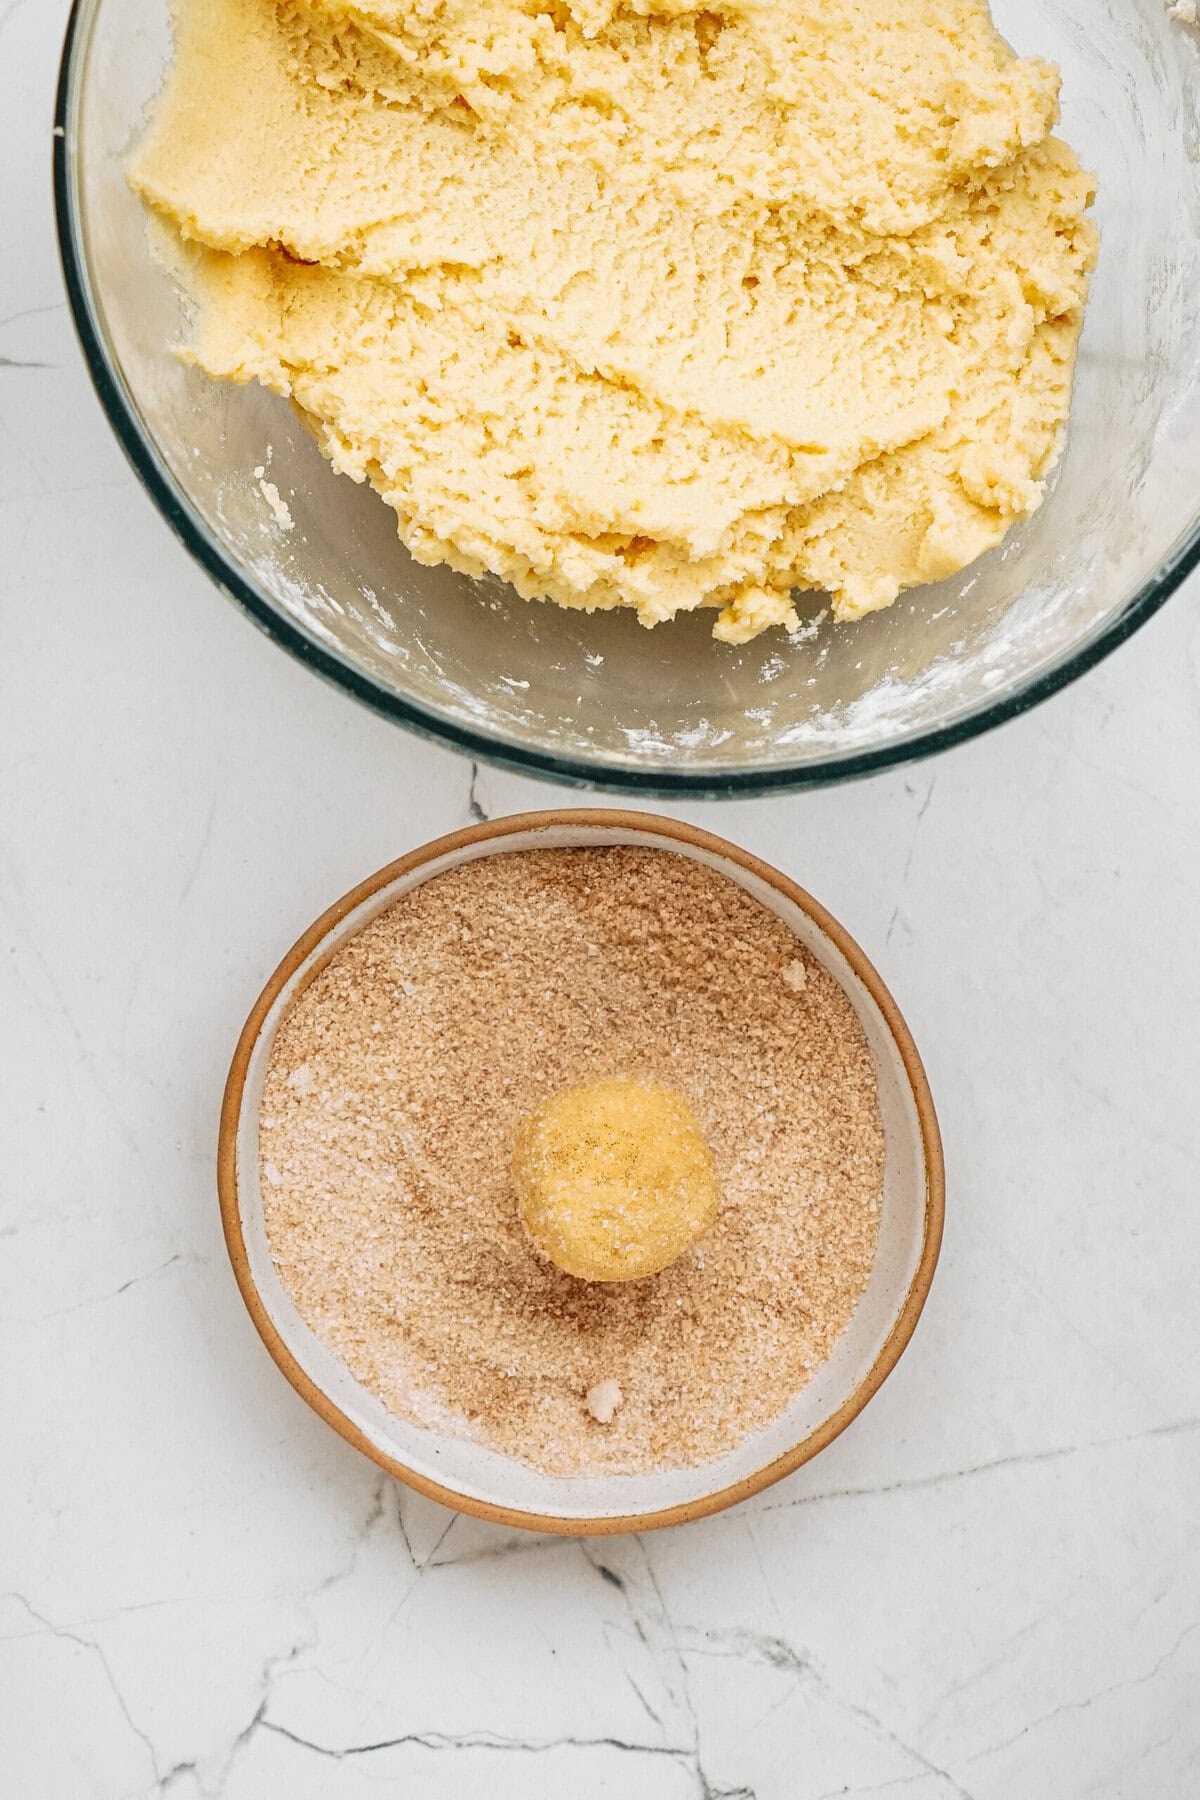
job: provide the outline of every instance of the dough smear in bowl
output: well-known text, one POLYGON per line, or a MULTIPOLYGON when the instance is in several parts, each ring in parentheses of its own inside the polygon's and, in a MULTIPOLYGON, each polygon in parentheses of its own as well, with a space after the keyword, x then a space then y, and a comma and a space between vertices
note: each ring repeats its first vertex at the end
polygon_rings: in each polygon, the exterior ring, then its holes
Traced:
POLYGON ((1085 216, 1093 184, 1054 128, 1058 72, 1009 51, 979 0, 730 0, 714 10, 659 0, 179 0, 176 55, 130 178, 188 248, 186 276, 200 303, 187 356, 215 378, 261 382, 299 405, 335 468, 378 489, 417 560, 505 578, 523 595, 588 609, 630 606, 648 626, 699 606, 718 608, 715 636, 736 643, 794 620, 793 589, 825 589, 843 619, 888 605, 903 588, 953 575, 1039 504, 1065 423, 1095 235, 1085 216))

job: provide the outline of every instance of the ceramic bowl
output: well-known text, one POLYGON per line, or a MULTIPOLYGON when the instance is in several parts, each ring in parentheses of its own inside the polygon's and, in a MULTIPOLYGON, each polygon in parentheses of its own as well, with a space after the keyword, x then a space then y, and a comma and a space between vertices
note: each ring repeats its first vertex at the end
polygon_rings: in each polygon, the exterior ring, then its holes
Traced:
POLYGON ((722 1510, 791 1473, 836 1438, 876 1394, 910 1340, 933 1279, 943 1224, 944 1178, 939 1132, 928 1083, 912 1038, 881 978, 844 928, 790 879, 745 851, 681 822, 634 813, 586 810, 539 813, 491 821, 437 840, 380 870, 332 906, 288 952, 255 1003, 236 1050, 224 1097, 219 1148, 219 1193, 227 1244, 243 1299, 270 1354, 299 1394, 352 1445, 416 1490, 446 1505, 509 1526, 576 1534, 621 1532, 676 1524, 722 1510), (404 893, 447 870, 488 857, 533 849, 637 845, 693 859, 727 876, 776 914, 846 991, 861 1022, 876 1067, 886 1150, 880 1237, 872 1275, 849 1325, 830 1359, 771 1425, 708 1464, 633 1475, 549 1476, 487 1447, 394 1417, 307 1328, 282 1285, 268 1249, 259 1176, 258 1119, 263 1085, 276 1030, 293 1000, 345 941, 404 893))

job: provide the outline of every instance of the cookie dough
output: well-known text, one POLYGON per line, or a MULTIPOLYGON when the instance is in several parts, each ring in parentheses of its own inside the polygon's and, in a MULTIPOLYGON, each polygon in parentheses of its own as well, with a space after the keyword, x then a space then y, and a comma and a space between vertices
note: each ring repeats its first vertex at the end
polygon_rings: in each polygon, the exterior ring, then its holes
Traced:
POLYGON ((717 1217, 718 1193, 712 1157, 688 1101, 679 1092, 661 1085, 614 1079, 563 1090, 522 1122, 515 1145, 513 1171, 524 1227, 541 1252, 567 1273, 589 1282, 630 1281, 658 1274, 691 1247, 717 1217))
POLYGON ((584 608, 632 607, 647 626, 702 605, 718 609, 715 636, 736 643, 794 620, 793 589, 825 589, 841 619, 888 605, 902 589, 955 574, 1038 505, 1060 442, 1096 236, 1085 217, 1094 184, 1053 130, 1058 74, 1045 62, 1013 56, 978 0, 749 0, 281 0, 179 0, 176 56, 130 177, 185 244, 199 311, 187 357, 214 377, 263 383, 299 405, 335 468, 381 492, 418 561, 504 577, 524 595, 584 608))

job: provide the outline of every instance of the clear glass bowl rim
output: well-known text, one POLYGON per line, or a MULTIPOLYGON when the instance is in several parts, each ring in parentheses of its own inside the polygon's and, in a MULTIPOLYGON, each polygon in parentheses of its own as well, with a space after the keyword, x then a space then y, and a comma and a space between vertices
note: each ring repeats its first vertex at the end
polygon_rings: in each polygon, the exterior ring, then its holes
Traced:
POLYGON ((222 592, 238 604, 267 635, 307 666, 383 716, 428 739, 446 744, 474 759, 571 786, 676 798, 736 798, 828 786, 917 761, 982 735, 1048 699, 1099 663, 1143 625, 1200 564, 1200 512, 1177 549, 1113 618, 1024 684, 951 722, 877 747, 787 769, 688 772, 588 762, 533 749, 507 738, 473 732, 388 690, 312 639, 237 571, 190 509, 140 423, 107 347, 90 295, 74 178, 73 112, 83 31, 99 0, 71 0, 59 71, 53 129, 53 190, 58 243, 68 301, 92 383, 113 431, 140 481, 177 537, 222 592))

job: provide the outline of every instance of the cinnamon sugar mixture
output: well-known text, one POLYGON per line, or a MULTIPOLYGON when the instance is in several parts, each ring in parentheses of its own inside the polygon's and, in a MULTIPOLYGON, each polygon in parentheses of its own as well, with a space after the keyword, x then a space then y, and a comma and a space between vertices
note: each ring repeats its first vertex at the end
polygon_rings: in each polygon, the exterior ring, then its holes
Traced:
POLYGON ((268 1238, 283 1281, 308 1325, 390 1409, 419 1423, 455 1428, 552 1474, 631 1472, 708 1461, 771 1422, 828 1356, 866 1286, 876 1247, 884 1154, 873 1064, 847 996, 777 918, 726 878, 670 852, 618 848, 509 852, 442 874, 405 896, 344 945, 294 1003, 276 1035, 261 1111, 261 1152, 268 1238), (544 1261, 522 1232, 509 1169, 520 1117, 560 1087, 609 1075, 669 1084, 686 1094, 713 1150, 722 1191, 719 1219, 692 1251, 656 1277, 623 1284, 585 1285, 544 1261), (615 1382, 622 1402, 606 1424, 588 1408, 588 1394, 615 1382))

